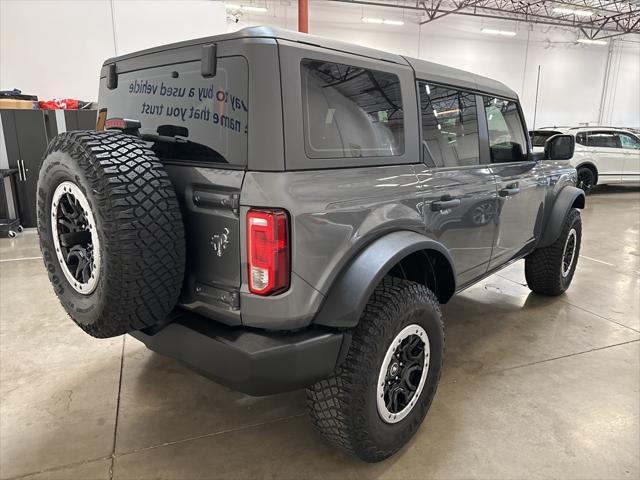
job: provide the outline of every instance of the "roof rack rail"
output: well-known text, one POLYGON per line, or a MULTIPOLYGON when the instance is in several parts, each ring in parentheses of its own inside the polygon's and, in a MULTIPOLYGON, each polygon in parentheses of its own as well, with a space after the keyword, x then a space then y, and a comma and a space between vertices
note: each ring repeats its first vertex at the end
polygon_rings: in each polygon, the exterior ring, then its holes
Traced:
POLYGON ((626 127, 613 126, 601 125, 589 125, 585 126, 573 127, 569 128, 572 130, 587 128, 591 129, 594 128, 606 128, 624 130, 629 130, 632 128, 626 127))

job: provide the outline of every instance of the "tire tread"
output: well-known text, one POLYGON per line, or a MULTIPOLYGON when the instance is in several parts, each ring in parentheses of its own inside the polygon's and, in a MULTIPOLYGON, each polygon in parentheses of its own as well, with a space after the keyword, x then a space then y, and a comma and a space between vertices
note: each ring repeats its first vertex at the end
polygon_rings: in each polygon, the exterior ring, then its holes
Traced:
POLYGON ((442 358, 439 365, 432 365, 439 372, 434 386, 422 393, 429 400, 423 405, 419 405, 424 410, 408 428, 404 440, 392 449, 384 449, 373 443, 367 432, 367 423, 360 394, 366 387, 365 383, 374 361, 382 348, 385 352, 387 347, 380 341, 393 335, 394 326, 390 319, 398 316, 408 302, 427 302, 437 313, 441 329, 444 330, 439 303, 435 294, 422 285, 401 279, 387 276, 375 290, 367 304, 358 325, 354 330, 349 351, 344 361, 331 376, 319 381, 307 388, 306 393, 309 416, 316 430, 329 442, 350 454, 371 462, 383 460, 399 450, 418 428, 432 401, 441 372, 442 358))
MULTIPOLYGON (((577 225, 581 232, 580 211, 574 208, 568 214, 565 218, 561 233, 558 239, 549 246, 537 249, 525 258, 525 277, 528 285, 531 290, 542 295, 553 296, 557 296, 563 293, 568 287, 574 274, 578 259, 580 247, 580 242, 576 247, 576 258, 574 261, 573 270, 567 280, 563 280, 561 272, 561 263, 566 239, 570 230, 573 225, 577 225)), ((580 241, 581 235, 578 236, 578 243, 580 241)))
MULTIPOLYGON (((63 287, 49 264, 57 260, 43 234, 49 227, 45 193, 39 186, 38 219, 41 247, 50 277, 56 291, 67 311, 86 332, 97 337, 110 337, 151 326, 164 319, 175 305, 182 286, 185 266, 185 238, 181 212, 173 186, 161 162, 142 141, 132 136, 113 131, 71 131, 57 136, 49 145, 45 157, 56 152, 66 153, 77 163, 86 178, 97 204, 94 208, 102 223, 104 248, 103 261, 110 262, 106 267, 104 307, 94 322, 83 323, 76 320, 73 307, 63 295, 63 287)), ((40 175, 46 175, 46 164, 40 175)))

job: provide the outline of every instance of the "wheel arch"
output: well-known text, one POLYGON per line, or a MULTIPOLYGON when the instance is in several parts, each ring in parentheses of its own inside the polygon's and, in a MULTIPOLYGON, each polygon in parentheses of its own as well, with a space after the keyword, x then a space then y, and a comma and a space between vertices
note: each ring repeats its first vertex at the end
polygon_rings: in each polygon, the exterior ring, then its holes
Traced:
POLYGON ((455 271, 450 253, 441 243, 410 231, 396 231, 379 238, 363 249, 341 272, 332 285, 312 323, 329 327, 350 328, 356 326, 368 300, 378 284, 388 274, 423 284, 435 293, 440 303, 446 303, 453 295, 456 289, 455 271))
POLYGON ((585 193, 580 189, 573 186, 565 186, 557 195, 544 229, 540 240, 536 248, 541 248, 551 245, 559 236, 561 232, 564 220, 568 212, 573 208, 583 209, 585 206, 585 193))
POLYGON ((594 176, 594 185, 597 185, 599 176, 598 169, 596 165, 591 161, 584 161, 575 167, 576 171, 582 168, 587 168, 591 170, 593 172, 594 176))

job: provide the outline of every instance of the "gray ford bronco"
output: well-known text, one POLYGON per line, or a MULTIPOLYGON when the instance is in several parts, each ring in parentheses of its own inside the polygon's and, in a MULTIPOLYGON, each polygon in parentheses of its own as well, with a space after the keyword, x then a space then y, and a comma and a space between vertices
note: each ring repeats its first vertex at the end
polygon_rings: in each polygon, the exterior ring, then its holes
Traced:
POLYGON ((322 436, 365 461, 381 461, 397 451, 416 433, 434 397, 443 362, 444 332, 440 306, 456 293, 523 257, 527 283, 535 293, 559 296, 570 286, 579 255, 584 194, 575 187, 576 171, 568 165, 574 146, 571 135, 550 137, 542 155, 533 154, 517 94, 499 82, 432 63, 308 35, 262 27, 217 36, 160 47, 107 60, 100 73, 100 111, 97 130, 62 133, 51 142, 41 167, 38 188, 38 226, 44 261, 56 294, 71 317, 86 333, 100 338, 130 334, 154 351, 181 360, 208 377, 247 394, 262 395, 306 388, 310 417, 322 436))

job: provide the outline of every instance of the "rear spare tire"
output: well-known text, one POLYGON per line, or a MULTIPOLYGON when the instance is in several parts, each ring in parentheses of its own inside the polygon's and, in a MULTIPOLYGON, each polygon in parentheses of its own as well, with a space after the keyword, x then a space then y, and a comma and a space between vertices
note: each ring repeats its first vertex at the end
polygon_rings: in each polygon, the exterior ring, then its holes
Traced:
POLYGON ((40 243, 44 261, 54 290, 68 314, 86 332, 95 337, 106 338, 151 326, 164 319, 176 304, 183 282, 185 263, 185 240, 182 219, 175 192, 167 174, 158 158, 136 137, 117 132, 75 131, 59 135, 50 143, 39 173, 37 208, 40 243))

